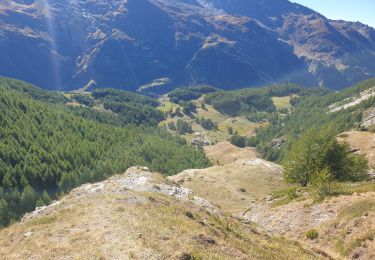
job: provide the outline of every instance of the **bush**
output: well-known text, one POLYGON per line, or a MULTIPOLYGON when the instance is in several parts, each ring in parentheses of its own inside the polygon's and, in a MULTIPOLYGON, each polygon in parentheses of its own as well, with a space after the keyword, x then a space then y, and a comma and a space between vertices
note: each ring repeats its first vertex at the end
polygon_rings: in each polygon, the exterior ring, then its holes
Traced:
POLYGON ((202 117, 199 121, 199 122, 204 129, 209 130, 216 130, 218 129, 218 125, 215 123, 210 119, 206 119, 202 117))
POLYGON ((180 119, 178 119, 177 122, 176 126, 177 130, 177 132, 181 135, 183 135, 187 133, 192 133, 192 126, 188 123, 180 119))
POLYGON ((332 175, 329 169, 327 168, 322 169, 324 170, 319 170, 312 176, 311 183, 320 200, 324 198, 332 193, 332 187, 331 185, 332 175))
POLYGON ((183 108, 183 113, 187 115, 191 115, 191 114, 196 112, 196 108, 197 108, 195 104, 192 102, 188 102, 180 101, 179 105, 183 108))
POLYGON ((175 123, 172 121, 168 123, 168 126, 170 130, 175 131, 177 130, 175 123))
POLYGON ((306 237, 312 240, 317 239, 319 236, 319 232, 317 230, 313 229, 306 232, 306 237))
POLYGON ((246 137, 244 137, 240 136, 236 134, 234 135, 229 139, 230 143, 238 147, 242 148, 246 147, 247 141, 246 137))

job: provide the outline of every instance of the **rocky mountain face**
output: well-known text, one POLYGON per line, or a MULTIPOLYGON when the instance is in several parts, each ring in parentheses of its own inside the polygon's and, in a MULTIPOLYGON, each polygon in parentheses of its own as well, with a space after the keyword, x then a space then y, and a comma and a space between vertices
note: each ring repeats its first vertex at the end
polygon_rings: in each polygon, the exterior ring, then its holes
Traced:
POLYGON ((22 79, 46 88, 55 89, 73 89, 94 85, 134 90, 140 88, 161 92, 178 85, 204 83, 228 89, 288 81, 310 86, 324 85, 336 89, 350 85, 358 81, 375 75, 375 30, 362 24, 342 21, 332 21, 309 9, 285 0, 112 0, 5 0, 0 3, 0 75, 22 79))

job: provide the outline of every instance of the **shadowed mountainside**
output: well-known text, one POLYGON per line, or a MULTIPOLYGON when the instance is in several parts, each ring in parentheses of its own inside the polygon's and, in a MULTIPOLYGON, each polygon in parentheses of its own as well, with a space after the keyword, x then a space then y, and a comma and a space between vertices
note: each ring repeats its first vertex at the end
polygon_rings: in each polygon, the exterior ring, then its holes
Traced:
POLYGON ((375 68, 375 30, 362 24, 342 21, 332 21, 309 9, 285 0, 262 1, 258 0, 245 1, 213 0, 208 1, 182 0, 118 0, 114 1, 92 0, 60 0, 56 1, 36 0, 8 0, 0 2, 0 53, 2 60, 0 67, 0 75, 22 79, 47 88, 69 89, 82 87, 86 84, 135 90, 143 86, 151 86, 153 92, 163 92, 178 85, 205 83, 224 88, 235 88, 284 81, 289 81, 311 86, 324 85, 337 89, 348 86, 358 81, 372 76, 375 68))

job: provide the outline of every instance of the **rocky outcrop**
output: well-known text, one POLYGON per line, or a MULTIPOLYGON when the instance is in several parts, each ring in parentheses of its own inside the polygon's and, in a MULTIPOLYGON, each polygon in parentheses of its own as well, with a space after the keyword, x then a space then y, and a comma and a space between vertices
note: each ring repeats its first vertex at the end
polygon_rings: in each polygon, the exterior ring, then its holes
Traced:
POLYGON ((365 116, 364 121, 363 119, 363 123, 362 125, 366 128, 374 127, 375 125, 375 108, 373 108, 369 110, 365 116))

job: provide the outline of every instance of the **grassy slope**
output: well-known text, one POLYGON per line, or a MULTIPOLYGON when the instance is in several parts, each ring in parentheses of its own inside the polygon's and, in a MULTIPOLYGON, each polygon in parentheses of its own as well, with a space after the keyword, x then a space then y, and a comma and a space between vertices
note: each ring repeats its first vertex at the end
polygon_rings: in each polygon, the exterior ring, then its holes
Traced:
MULTIPOLYGON (((81 259, 175 259, 189 256, 195 259, 317 259, 312 254, 295 244, 288 241, 259 234, 252 225, 245 225, 230 216, 211 214, 194 205, 191 200, 184 202, 171 197, 154 192, 139 192, 121 188, 125 175, 115 177, 102 184, 98 184, 94 187, 104 187, 93 192, 83 187, 64 197, 62 203, 35 217, 29 218, 4 230, 0 230, 0 255, 5 256, 9 259, 64 259, 68 258, 81 259)), ((154 174, 152 180, 148 179, 151 187, 174 184, 154 174)), ((142 172, 137 174, 142 177, 142 172)))
POLYGON ((276 194, 270 199, 258 204, 245 215, 245 219, 250 219, 255 220, 258 225, 274 234, 298 241, 308 248, 318 251, 324 252, 336 259, 373 259, 375 256, 374 252, 375 246, 375 228, 374 224, 375 214, 375 183, 371 182, 366 182, 362 183, 347 183, 341 184, 341 188, 343 195, 337 196, 329 197, 322 201, 316 201, 314 191, 310 188, 299 188, 298 196, 292 199, 288 198, 287 191, 284 195, 276 194), (312 229, 318 230, 319 237, 315 239, 308 239, 305 234, 312 229))
POLYGON ((227 142, 223 142, 215 145, 205 148, 206 155, 215 163, 220 164, 213 167, 199 170, 188 170, 169 178, 193 190, 197 195, 205 198, 217 205, 227 212, 241 216, 246 210, 254 204, 256 200, 260 200, 270 193, 290 187, 291 186, 283 182, 281 173, 281 169, 278 165, 258 159, 255 151, 249 148, 238 148, 227 142))

